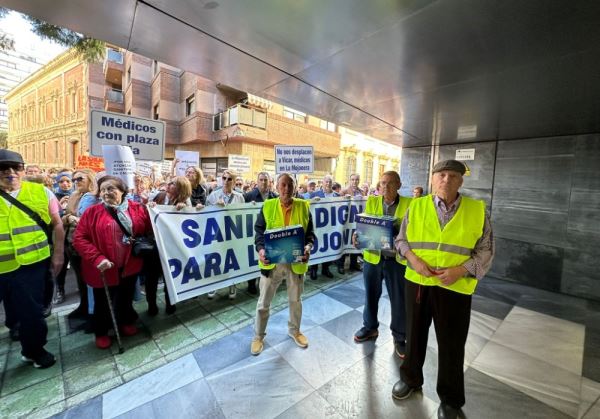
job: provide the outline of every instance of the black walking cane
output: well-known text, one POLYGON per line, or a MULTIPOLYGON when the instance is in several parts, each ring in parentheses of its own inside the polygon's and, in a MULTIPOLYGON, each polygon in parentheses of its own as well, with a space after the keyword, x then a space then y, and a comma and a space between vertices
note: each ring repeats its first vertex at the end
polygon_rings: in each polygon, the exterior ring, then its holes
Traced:
POLYGON ((114 329, 117 339, 119 350, 119 354, 124 354, 124 348, 123 348, 117 323, 109 292, 104 272, 101 272, 101 277, 106 295, 108 305, 114 329))

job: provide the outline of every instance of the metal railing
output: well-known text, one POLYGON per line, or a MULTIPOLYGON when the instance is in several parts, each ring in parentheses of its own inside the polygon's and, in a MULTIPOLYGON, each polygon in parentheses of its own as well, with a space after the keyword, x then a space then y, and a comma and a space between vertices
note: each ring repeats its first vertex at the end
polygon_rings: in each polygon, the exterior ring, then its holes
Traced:
POLYGON ((267 112, 259 109, 254 108, 241 104, 237 104, 213 116, 213 131, 218 131, 233 125, 241 124, 263 129, 266 129, 267 112))

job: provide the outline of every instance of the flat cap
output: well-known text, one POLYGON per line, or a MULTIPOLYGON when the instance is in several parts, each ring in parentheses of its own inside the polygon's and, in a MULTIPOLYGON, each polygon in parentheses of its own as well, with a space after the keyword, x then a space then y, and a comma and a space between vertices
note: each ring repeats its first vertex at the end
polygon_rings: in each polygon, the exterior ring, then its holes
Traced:
POLYGON ((11 162, 24 164, 23 158, 22 158, 21 154, 18 153, 10 150, 5 149, 1 149, 0 152, 0 162, 11 162))
POLYGON ((317 182, 316 180, 315 180, 309 180, 307 184, 315 184, 316 186, 317 182))
POLYGON ((436 163, 433 168, 433 173, 434 173, 446 170, 458 172, 462 175, 464 175, 466 171, 465 165, 459 161, 455 160, 444 160, 436 163))

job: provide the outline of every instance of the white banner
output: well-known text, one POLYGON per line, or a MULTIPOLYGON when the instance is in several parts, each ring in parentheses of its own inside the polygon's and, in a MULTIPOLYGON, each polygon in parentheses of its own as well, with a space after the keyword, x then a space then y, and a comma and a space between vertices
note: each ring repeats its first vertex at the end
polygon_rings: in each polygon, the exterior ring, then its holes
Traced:
MULTIPOLYGON (((263 205, 259 204, 235 204, 224 207, 207 207, 200 211, 191 208, 176 212, 172 206, 157 206, 149 209, 166 282, 173 303, 184 300, 221 288, 255 278, 259 276, 258 258, 254 245, 254 224, 263 205)), ((351 237, 355 227, 355 216, 364 211, 365 199, 329 198, 311 203, 311 211, 316 238, 309 264, 317 264, 338 259, 342 253, 359 253, 351 245, 351 237)))

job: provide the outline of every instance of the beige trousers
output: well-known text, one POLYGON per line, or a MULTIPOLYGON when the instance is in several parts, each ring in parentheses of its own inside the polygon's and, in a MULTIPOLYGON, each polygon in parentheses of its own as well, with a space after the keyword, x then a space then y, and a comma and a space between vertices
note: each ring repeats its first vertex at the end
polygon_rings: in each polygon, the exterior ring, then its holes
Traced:
POLYGON ((261 274, 259 288, 260 286, 260 293, 257 305, 255 325, 255 336, 262 338, 265 336, 266 328, 270 314, 270 306, 273 298, 283 279, 287 279, 287 287, 289 307, 289 315, 288 328, 290 333, 294 334, 299 332, 302 314, 302 305, 301 296, 303 292, 304 275, 299 275, 292 272, 290 264, 278 264, 270 273, 269 278, 261 274))

